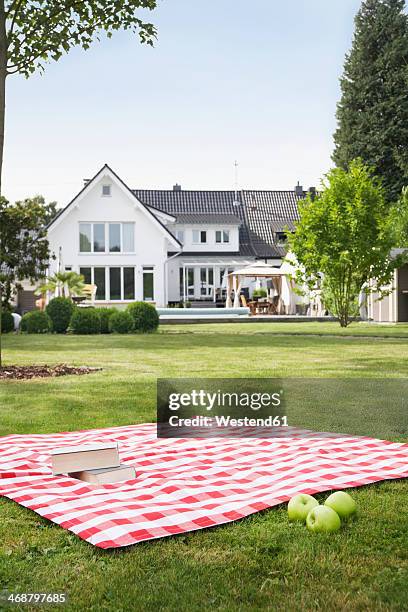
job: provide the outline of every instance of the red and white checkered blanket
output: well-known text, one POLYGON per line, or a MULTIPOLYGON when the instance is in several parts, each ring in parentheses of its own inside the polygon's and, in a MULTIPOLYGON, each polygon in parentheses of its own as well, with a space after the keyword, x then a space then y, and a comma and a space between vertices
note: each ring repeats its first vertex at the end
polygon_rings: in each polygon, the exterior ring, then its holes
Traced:
POLYGON ((408 445, 367 438, 283 428, 277 438, 157 439, 154 423, 105 429, 44 435, 10 435, 0 439, 0 494, 9 498, 62 526, 94 545, 103 548, 121 547, 143 541, 227 523, 286 501, 299 492, 313 493, 368 484, 376 481, 408 477, 408 445), (49 450, 67 445, 117 441, 122 463, 136 466, 137 480, 101 486, 92 485, 63 476, 52 476, 49 450))

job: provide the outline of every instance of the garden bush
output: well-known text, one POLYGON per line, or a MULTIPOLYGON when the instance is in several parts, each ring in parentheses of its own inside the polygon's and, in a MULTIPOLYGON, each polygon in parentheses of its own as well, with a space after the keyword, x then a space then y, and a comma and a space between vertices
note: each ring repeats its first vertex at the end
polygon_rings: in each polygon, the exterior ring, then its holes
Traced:
POLYGON ((109 308, 102 307, 94 309, 98 312, 100 319, 100 333, 105 334, 110 333, 110 329, 109 322, 112 315, 119 311, 115 308, 109 308))
POLYGON ((26 332, 30 334, 38 333, 46 333, 52 330, 52 322, 50 318, 46 312, 38 310, 34 310, 27 313, 22 317, 20 327, 21 331, 26 332))
POLYGON ((255 289, 253 292, 253 297, 254 299, 259 298, 263 298, 267 297, 267 293, 266 289, 260 288, 259 289, 255 289))
POLYGON ((155 307, 149 303, 143 302, 134 302, 127 307, 127 312, 132 316, 133 322, 133 330, 137 333, 151 333, 157 330, 159 323, 159 317, 155 307))
POLYGON ((126 311, 117 311, 112 314, 109 321, 110 332, 122 334, 128 333, 133 330, 133 319, 130 313, 126 311))
POLYGON ((84 307, 80 308, 75 308, 70 321, 70 328, 74 334, 96 334, 100 333, 101 323, 98 311, 92 307, 84 307))
POLYGON ((6 333, 10 332, 14 330, 14 321, 11 313, 8 310, 4 311, 3 309, 2 313, 1 324, 1 329, 2 333, 6 333))
POLYGON ((62 297, 57 297, 50 300, 50 301, 46 307, 46 311, 52 322, 52 330, 57 333, 65 333, 69 325, 75 306, 73 302, 70 299, 62 297))

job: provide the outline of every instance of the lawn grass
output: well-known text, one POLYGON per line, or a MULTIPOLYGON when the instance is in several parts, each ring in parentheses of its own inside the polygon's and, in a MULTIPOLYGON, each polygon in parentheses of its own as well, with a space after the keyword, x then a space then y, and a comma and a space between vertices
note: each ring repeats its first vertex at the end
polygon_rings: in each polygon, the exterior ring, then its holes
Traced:
MULTIPOLYGON (((117 551, 99 551, 66 531, 7 500, 0 501, 0 588, 24 591, 67 591, 69 598, 68 610, 321 610, 405 610, 408 597, 408 551, 406 537, 408 530, 408 482, 404 480, 362 487, 352 492, 360 508, 360 519, 333 536, 310 536, 303 526, 288 524, 285 507, 278 507, 229 525, 145 543, 117 551)), ((104 370, 87 376, 19 382, 7 381, 0 382, 1 433, 42 433, 155 421, 155 384, 157 377, 201 376, 216 377, 258 377, 347 378, 351 391, 343 397, 331 397, 329 410, 305 400, 292 411, 290 424, 377 436, 400 441, 408 441, 405 404, 397 405, 395 415, 382 414, 373 394, 364 407, 352 404, 352 386, 370 383, 367 389, 375 389, 379 379, 386 378, 389 390, 404 384, 408 374, 408 326, 376 326, 353 324, 345 333, 335 324, 223 324, 163 326, 158 334, 149 336, 7 336, 4 342, 6 363, 39 363, 101 366, 104 370)))

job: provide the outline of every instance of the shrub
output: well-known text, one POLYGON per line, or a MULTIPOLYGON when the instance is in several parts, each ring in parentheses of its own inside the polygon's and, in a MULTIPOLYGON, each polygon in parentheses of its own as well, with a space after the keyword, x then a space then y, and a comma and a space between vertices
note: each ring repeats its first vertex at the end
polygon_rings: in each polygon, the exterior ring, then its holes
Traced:
POLYGON ((133 319, 130 313, 126 311, 117 311, 112 314, 109 321, 110 332, 122 334, 129 333, 133 328, 133 319))
POLYGON ((257 289, 256 288, 253 292, 253 298, 263 298, 267 297, 267 292, 265 289, 261 288, 257 289))
POLYGON ((100 333, 105 334, 110 333, 110 329, 109 322, 112 315, 117 312, 117 308, 109 308, 102 307, 94 309, 98 312, 100 319, 100 333))
POLYGON ((75 308, 71 318, 70 325, 71 330, 76 334, 96 334, 100 333, 100 328, 101 326, 99 312, 93 307, 83 307, 81 308, 75 308))
POLYGON ((2 313, 1 324, 1 329, 2 333, 6 333, 10 332, 14 330, 14 320, 11 313, 8 310, 4 311, 3 309, 2 313))
POLYGON ((69 325, 75 306, 70 299, 62 297, 57 297, 50 300, 49 304, 46 307, 46 311, 52 322, 52 328, 55 333, 65 333, 69 325))
POLYGON ((127 312, 132 316, 133 322, 133 330, 137 333, 151 333, 157 330, 159 323, 159 316, 154 306, 145 302, 134 302, 127 307, 127 312))
POLYGON ((20 327, 21 331, 26 332, 30 334, 35 333, 46 333, 52 330, 52 322, 50 318, 46 312, 37 310, 35 310, 27 313, 22 317, 20 327))

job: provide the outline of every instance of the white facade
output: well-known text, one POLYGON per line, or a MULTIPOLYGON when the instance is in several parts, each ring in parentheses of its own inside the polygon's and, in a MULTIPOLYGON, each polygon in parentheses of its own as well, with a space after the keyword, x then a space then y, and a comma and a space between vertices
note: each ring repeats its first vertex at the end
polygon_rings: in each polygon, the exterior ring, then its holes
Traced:
MULTIPOLYGON (((105 166, 83 189, 49 226, 48 235, 51 251, 54 257, 50 265, 50 275, 57 271, 70 270, 83 274, 86 282, 97 286, 96 305, 125 305, 136 300, 152 301, 159 307, 167 306, 168 302, 203 300, 214 301, 226 288, 226 274, 254 262, 254 257, 245 258, 239 255, 239 219, 220 217, 220 223, 213 219, 206 223, 192 223, 178 222, 174 216, 149 207, 139 201, 134 194, 109 167, 105 166)), ((270 260, 271 264, 280 265, 280 259, 270 260)))
POLYGON ((101 304, 125 304, 133 301, 147 299, 161 306, 167 303, 166 263, 169 251, 181 251, 180 245, 165 228, 166 218, 160 221, 144 206, 135 197, 117 177, 106 166, 84 189, 51 225, 48 232, 50 249, 55 258, 50 265, 50 274, 60 269, 70 270, 84 274, 86 282, 97 285, 97 302, 101 304), (80 244, 80 229, 86 233, 90 230, 90 245, 80 244))

